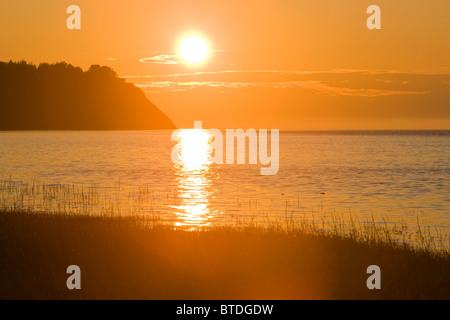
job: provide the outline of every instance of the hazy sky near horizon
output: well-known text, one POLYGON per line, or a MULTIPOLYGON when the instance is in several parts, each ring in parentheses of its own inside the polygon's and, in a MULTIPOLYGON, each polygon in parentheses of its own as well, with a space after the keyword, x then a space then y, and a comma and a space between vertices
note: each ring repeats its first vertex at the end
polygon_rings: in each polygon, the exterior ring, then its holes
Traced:
POLYGON ((94 1, 90 0, 46 0, 34 1, 2 0, 0 4, 0 60, 25 60, 33 63, 66 61, 86 69, 92 64, 109 65, 121 76, 141 87, 152 101, 181 127, 192 127, 194 120, 203 120, 206 127, 230 128, 331 129, 450 128, 450 0, 423 1, 353 0, 238 0, 217 1, 211 0, 127 0, 94 1), (209 40, 212 53, 208 62, 196 68, 178 61, 177 43, 185 35, 193 30, 209 40), (74 4, 81 7, 82 30, 67 30, 67 7, 74 4), (367 30, 367 7, 373 4, 380 6, 382 30, 367 30))

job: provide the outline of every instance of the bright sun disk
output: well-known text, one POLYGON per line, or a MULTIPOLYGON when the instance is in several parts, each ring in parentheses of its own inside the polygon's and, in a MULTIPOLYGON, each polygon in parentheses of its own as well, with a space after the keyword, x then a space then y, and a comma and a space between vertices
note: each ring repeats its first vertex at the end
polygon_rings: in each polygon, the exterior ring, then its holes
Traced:
POLYGON ((190 63, 195 64, 199 63, 205 60, 208 55, 209 50, 207 45, 205 41, 199 37, 195 36, 191 36, 183 40, 180 46, 180 54, 182 58, 186 61, 190 63))

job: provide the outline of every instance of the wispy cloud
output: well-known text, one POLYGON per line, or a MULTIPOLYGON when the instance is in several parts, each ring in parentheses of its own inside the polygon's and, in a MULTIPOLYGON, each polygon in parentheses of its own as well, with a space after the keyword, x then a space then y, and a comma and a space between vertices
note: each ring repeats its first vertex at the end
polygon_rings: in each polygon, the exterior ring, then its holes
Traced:
POLYGON ((178 56, 173 54, 161 54, 163 55, 159 55, 151 57, 143 58, 139 59, 139 62, 143 63, 162 64, 167 64, 171 65, 175 64, 179 64, 178 60, 178 56))
MULTIPOLYGON (((259 70, 231 70, 209 71, 204 71, 189 73, 183 73, 160 75, 152 75, 130 76, 122 76, 122 78, 137 78, 164 78, 181 77, 185 77, 203 75, 210 75, 233 74, 258 74, 299 75, 329 74, 365 74, 369 75, 382 74, 400 74, 401 72, 397 70, 393 70, 361 69, 337 69, 326 71, 303 71, 281 70, 266 70, 263 69, 259 70)), ((177 57, 176 54, 172 56, 177 57)), ((150 58, 144 58, 147 59, 152 59, 150 58)))
POLYGON ((332 86, 320 81, 298 81, 276 82, 261 82, 257 83, 253 82, 210 81, 150 81, 146 82, 136 83, 137 86, 147 91, 157 92, 166 91, 185 91, 200 88, 216 88, 231 89, 254 88, 277 88, 281 89, 296 88, 308 89, 320 94, 325 94, 333 96, 364 97, 391 96, 394 95, 419 95, 428 94, 430 91, 398 90, 370 89, 362 88, 361 89, 341 87, 332 86))
MULTIPOLYGON (((286 89, 297 88, 307 90, 320 95, 356 97, 373 97, 403 95, 427 95, 437 88, 434 78, 444 81, 450 81, 450 75, 435 75, 432 79, 428 73, 420 82, 417 74, 409 73, 401 73, 396 70, 368 70, 339 69, 328 71, 295 71, 273 70, 231 70, 209 71, 161 75, 129 76, 123 77, 148 92, 186 91, 201 88, 237 89, 248 88, 286 89)), ((441 82, 441 86, 447 83, 441 82)))
MULTIPOLYGON (((179 60, 180 56, 174 51, 167 51, 163 53, 162 54, 144 58, 139 59, 139 62, 143 63, 156 64, 164 64, 169 65, 180 64, 179 60)), ((227 50, 212 50, 212 52, 227 52, 227 50)))
POLYGON ((332 86, 316 81, 315 82, 311 82, 309 88, 319 93, 326 94, 333 96, 363 97, 376 97, 381 96, 404 95, 420 95, 429 94, 430 91, 403 90, 392 90, 380 89, 356 88, 336 87, 332 86))

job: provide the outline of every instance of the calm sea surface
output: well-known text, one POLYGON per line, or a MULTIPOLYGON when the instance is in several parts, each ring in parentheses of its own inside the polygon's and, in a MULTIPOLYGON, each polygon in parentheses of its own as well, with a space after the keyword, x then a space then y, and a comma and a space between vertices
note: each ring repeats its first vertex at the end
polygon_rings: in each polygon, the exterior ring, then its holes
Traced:
POLYGON ((218 224, 225 221, 238 221, 252 219, 256 221, 284 220, 288 217, 326 217, 334 214, 367 219, 402 221, 411 224, 417 223, 418 217, 431 226, 439 228, 446 232, 450 231, 450 131, 382 131, 280 132, 279 172, 269 177, 260 175, 261 165, 217 165, 211 161, 211 142, 206 131, 197 132, 187 130, 179 133, 177 142, 171 140, 171 132, 160 131, 114 132, 0 132, 0 180, 4 181, 0 190, 0 207, 25 207, 37 210, 63 210, 78 213, 156 214, 178 226, 202 226, 218 224), (175 144, 180 158, 178 163, 171 162, 171 154, 175 144), (30 190, 33 185, 42 187, 30 190))

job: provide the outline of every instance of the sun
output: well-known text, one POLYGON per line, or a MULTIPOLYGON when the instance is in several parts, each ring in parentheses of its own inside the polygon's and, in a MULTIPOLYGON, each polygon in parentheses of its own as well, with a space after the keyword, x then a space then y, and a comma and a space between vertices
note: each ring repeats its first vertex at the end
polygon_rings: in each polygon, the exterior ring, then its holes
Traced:
POLYGON ((209 53, 209 49, 206 41, 201 38, 197 36, 191 36, 184 39, 181 43, 179 49, 180 54, 183 59, 187 62, 193 64, 197 64, 203 62, 207 58, 209 53))

